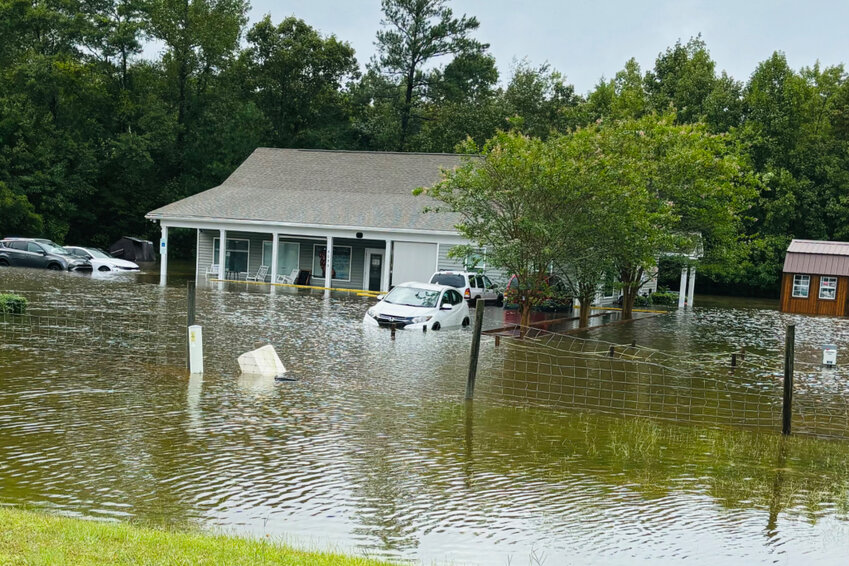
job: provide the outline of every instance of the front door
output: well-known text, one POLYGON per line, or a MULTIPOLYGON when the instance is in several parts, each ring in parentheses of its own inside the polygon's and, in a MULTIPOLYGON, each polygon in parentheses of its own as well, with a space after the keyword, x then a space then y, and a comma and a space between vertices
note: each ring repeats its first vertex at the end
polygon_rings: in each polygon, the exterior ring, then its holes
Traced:
POLYGON ((385 250, 376 248, 370 248, 365 250, 364 283, 364 288, 370 291, 382 291, 381 287, 384 263, 385 250))
POLYGON ((369 267, 368 290, 373 291, 381 291, 381 280, 383 268, 383 253, 370 253, 369 267))

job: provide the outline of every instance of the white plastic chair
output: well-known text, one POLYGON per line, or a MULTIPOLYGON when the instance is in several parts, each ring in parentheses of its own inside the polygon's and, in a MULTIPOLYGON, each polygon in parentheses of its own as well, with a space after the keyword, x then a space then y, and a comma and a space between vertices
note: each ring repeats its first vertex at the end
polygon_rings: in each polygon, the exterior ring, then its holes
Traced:
POLYGON ((277 283, 294 284, 295 281, 300 270, 296 268, 288 275, 277 275, 277 283))
POLYGON ((208 268, 206 272, 206 276, 208 277, 211 275, 218 277, 217 276, 219 272, 219 265, 217 264, 213 264, 208 267, 208 268))
POLYGON ((247 276, 245 281, 255 281, 259 282, 260 281, 264 282, 268 272, 269 267, 265 265, 261 265, 253 276, 247 276))

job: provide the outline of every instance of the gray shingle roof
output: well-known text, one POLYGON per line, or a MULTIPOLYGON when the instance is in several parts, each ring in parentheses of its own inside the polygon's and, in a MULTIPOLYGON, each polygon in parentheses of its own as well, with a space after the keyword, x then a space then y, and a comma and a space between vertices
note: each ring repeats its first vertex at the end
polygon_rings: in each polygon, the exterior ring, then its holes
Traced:
POLYGON ((794 273, 820 275, 849 276, 849 243, 844 242, 803 240, 794 239, 788 248, 785 260, 783 271, 787 273, 794 273))
POLYGON ((250 157, 219 186, 148 212, 148 218, 228 219, 371 228, 453 231, 459 217, 446 213, 424 213, 423 208, 435 202, 428 197, 411 195, 414 188, 432 185, 441 178, 441 169, 453 169, 463 162, 460 155, 257 148, 250 157))

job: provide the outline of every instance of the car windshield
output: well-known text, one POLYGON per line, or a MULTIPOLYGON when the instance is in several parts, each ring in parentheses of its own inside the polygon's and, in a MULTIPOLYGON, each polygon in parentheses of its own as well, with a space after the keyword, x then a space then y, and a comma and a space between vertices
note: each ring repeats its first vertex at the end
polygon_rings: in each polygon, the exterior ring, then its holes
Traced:
POLYGON ((55 244, 55 243, 48 241, 38 241, 37 243, 40 245, 49 253, 60 255, 71 255, 69 251, 62 247, 55 244))
POLYGON ((465 286, 465 280, 463 276, 458 274, 438 273, 431 278, 431 284, 436 284, 445 285, 457 288, 461 288, 465 286))
POLYGON ((85 251, 95 258, 102 259, 111 259, 112 257, 99 249, 93 248, 84 248, 85 251))
POLYGON ((435 308, 440 294, 439 291, 410 287, 396 287, 383 299, 386 303, 410 306, 419 307, 435 308))

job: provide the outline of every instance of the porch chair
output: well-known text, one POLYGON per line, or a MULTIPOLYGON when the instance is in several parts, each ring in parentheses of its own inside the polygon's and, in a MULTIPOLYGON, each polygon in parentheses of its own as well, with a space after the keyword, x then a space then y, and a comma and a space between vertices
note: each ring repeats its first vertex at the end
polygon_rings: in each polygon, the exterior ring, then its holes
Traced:
POLYGON ((299 269, 292 269, 292 272, 288 275, 277 275, 277 283, 294 284, 295 281, 298 275, 299 269))
POLYGON ((246 281, 264 282, 268 272, 269 267, 265 265, 261 265, 253 276, 246 276, 246 281))
POLYGON ((206 273, 205 272, 207 278, 212 275, 217 277, 217 276, 219 272, 219 265, 217 264, 212 264, 207 268, 206 273))

